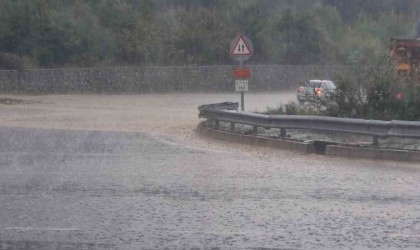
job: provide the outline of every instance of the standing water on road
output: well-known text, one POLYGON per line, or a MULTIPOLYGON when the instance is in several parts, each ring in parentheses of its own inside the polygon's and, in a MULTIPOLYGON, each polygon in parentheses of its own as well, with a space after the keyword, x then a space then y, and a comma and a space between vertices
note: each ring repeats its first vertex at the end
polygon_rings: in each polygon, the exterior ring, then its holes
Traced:
MULTIPOLYGON (((335 249, 340 248, 415 249, 420 247, 419 229, 420 221, 420 167, 416 164, 358 160, 309 155, 216 141, 200 137, 193 131, 198 123, 197 110, 198 105, 223 101, 235 101, 236 94, 166 94, 162 95, 149 95, 13 96, 34 103, 3 106, 0 112, 0 223, 0 249, 84 249, 125 249, 246 248, 335 249)), ((248 94, 248 110, 264 110, 266 104, 277 105, 293 98, 293 93, 248 94)))

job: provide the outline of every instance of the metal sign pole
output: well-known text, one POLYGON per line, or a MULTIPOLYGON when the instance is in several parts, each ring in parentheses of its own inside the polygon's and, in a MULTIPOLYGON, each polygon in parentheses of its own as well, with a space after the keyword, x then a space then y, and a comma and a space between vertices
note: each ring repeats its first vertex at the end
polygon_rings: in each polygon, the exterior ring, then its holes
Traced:
MULTIPOLYGON (((244 111, 244 91, 241 91, 241 111, 244 111)), ((240 67, 242 70, 243 66, 243 60, 240 60, 240 67)))
POLYGON ((241 91, 241 111, 244 111, 244 91, 241 91))

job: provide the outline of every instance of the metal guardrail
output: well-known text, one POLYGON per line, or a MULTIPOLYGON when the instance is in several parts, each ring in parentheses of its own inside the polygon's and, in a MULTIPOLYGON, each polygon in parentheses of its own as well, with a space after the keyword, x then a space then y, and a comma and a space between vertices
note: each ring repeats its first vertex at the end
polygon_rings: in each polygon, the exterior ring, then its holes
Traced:
POLYGON ((230 122, 232 132, 237 124, 244 124, 253 126, 254 135, 259 127, 268 129, 273 128, 280 129, 280 137, 286 137, 286 129, 307 129, 320 131, 345 133, 372 136, 374 146, 379 146, 378 138, 398 137, 411 138, 420 138, 420 122, 402 121, 385 121, 330 117, 316 116, 284 115, 269 115, 241 112, 237 112, 238 108, 238 103, 225 102, 216 104, 202 105, 198 107, 199 112, 199 118, 204 118, 215 122, 216 129, 219 129, 219 121, 230 122))

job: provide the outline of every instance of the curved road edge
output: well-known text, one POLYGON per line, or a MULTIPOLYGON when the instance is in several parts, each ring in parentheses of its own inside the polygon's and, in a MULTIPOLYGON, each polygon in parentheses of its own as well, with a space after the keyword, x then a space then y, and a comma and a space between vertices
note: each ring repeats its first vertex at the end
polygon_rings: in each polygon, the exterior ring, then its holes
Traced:
POLYGON ((201 135, 210 137, 215 139, 244 144, 288 150, 300 153, 307 154, 317 153, 318 154, 351 158, 360 158, 380 160, 417 162, 420 162, 420 151, 382 149, 366 148, 353 146, 333 145, 323 144, 316 141, 309 141, 301 142, 282 139, 275 139, 257 136, 248 135, 233 133, 226 131, 217 130, 206 126, 204 122, 200 122, 197 127, 196 132, 201 135))

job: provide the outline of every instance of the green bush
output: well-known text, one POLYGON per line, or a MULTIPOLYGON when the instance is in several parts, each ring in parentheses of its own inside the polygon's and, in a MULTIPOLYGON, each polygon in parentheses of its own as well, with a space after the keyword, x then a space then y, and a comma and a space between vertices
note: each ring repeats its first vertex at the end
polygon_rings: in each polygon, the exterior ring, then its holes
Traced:
POLYGON ((420 120, 420 88, 413 85, 403 86, 394 86, 387 84, 379 84, 375 89, 375 93, 369 98, 369 102, 372 107, 372 111, 367 118, 375 119, 388 120, 403 120, 416 121, 420 120))

